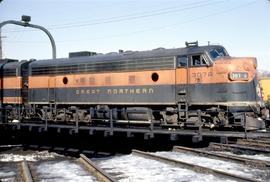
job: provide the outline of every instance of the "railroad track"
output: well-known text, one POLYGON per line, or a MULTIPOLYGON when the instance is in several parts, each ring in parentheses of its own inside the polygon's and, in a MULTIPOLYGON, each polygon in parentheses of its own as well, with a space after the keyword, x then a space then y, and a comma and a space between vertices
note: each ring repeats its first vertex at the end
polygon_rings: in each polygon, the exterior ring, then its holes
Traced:
POLYGON ((6 165, 9 165, 9 168, 3 171, 0 171, 6 173, 5 175, 1 175, 0 180, 1 182, 4 181, 19 181, 32 182, 34 181, 33 178, 32 172, 30 168, 29 164, 25 159, 22 161, 18 162, 6 163, 6 165), (13 170, 13 172, 12 172, 8 170, 13 170))
POLYGON ((100 181, 103 182, 116 182, 116 179, 115 179, 99 167, 92 161, 83 154, 80 154, 80 158, 79 160, 89 171, 91 173, 100 181))
MULTIPOLYGON (((184 154, 189 153, 205 157, 226 161, 243 164, 252 167, 260 169, 264 169, 261 174, 257 175, 253 175, 250 177, 245 176, 246 173, 240 173, 241 175, 232 174, 232 172, 226 172, 222 170, 218 170, 202 166, 196 162, 190 163, 190 161, 177 160, 161 156, 157 154, 153 154, 135 150, 132 151, 133 154, 139 156, 173 165, 184 169, 188 169, 197 173, 206 174, 211 174, 221 179, 231 179, 237 181, 259 181, 262 179, 269 178, 269 172, 267 175, 264 170, 270 171, 270 162, 262 160, 254 159, 247 158, 233 155, 222 154, 218 154, 213 152, 206 151, 199 149, 195 149, 177 146, 174 146, 173 151, 180 152, 184 154), (252 176, 255 176, 256 179, 253 179, 252 176)), ((80 170, 95 178, 92 178, 96 180, 104 182, 113 182, 118 180, 106 173, 107 167, 104 167, 105 171, 98 166, 86 156, 80 153, 80 158, 72 158, 72 162, 78 166, 80 166, 80 170)), ((38 164, 37 166, 35 162, 29 162, 25 161, 15 163, 19 171, 15 181, 39 181, 41 180, 52 179, 48 176, 41 176, 44 175, 37 171, 38 164)), ((77 150, 58 148, 65 151, 78 152, 77 150)), ((215 146, 220 149, 224 149, 217 146, 222 144, 210 144, 215 146)), ((116 177, 115 172, 109 172, 116 177)), ((125 168, 120 172, 126 173, 125 168)), ((259 173, 262 172, 258 169, 259 173)), ((173 157, 174 155, 177 153, 173 153, 173 157)), ((224 167, 223 169, 227 171, 224 167)), ((50 161, 54 161, 54 159, 50 161)), ((64 167, 68 165, 62 166, 64 167)), ((6 178, 2 178, 4 180, 6 178)), ((1 171, 1 165, 0 168, 1 171)))
POLYGON ((253 139, 238 139, 237 142, 237 144, 249 146, 259 148, 266 148, 270 149, 270 141, 265 140, 253 139))
MULTIPOLYGON (((37 171, 37 167, 34 162, 29 163, 29 162, 24 159, 23 161, 17 162, 6 162, 7 165, 11 165, 13 166, 13 170, 16 171, 17 174, 1 176, 0 178, 0 182, 3 180, 17 181, 32 182, 49 179, 48 178, 43 179, 37 171)), ((116 182, 116 181, 113 177, 108 174, 103 170, 96 165, 96 164, 83 154, 80 154, 80 158, 78 159, 73 162, 78 161, 75 163, 79 163, 83 168, 81 169, 88 172, 87 173, 93 177, 94 181, 107 182, 116 182)))
POLYGON ((245 144, 246 145, 238 144, 226 144, 214 143, 210 143, 209 147, 213 149, 214 150, 228 151, 235 152, 250 152, 254 154, 261 153, 263 153, 270 154, 270 148, 259 147, 257 146, 252 146, 245 144))
POLYGON ((179 146, 174 146, 172 151, 187 153, 187 152, 193 154, 200 156, 226 161, 229 161, 246 165, 249 165, 247 166, 263 169, 270 169, 270 162, 268 161, 261 160, 257 159, 254 159, 243 157, 233 155, 225 154, 221 154, 203 150, 190 148, 179 146))
POLYGON ((21 163, 22 174, 22 178, 23 178, 25 182, 32 182, 34 181, 32 172, 31 172, 28 162, 24 159, 21 163))
MULTIPOLYGON (((260 137, 259 140, 263 142, 270 143, 270 138, 268 137, 260 137)), ((270 131, 269 130, 269 132, 270 132, 270 131)))
POLYGON ((132 154, 140 156, 145 158, 162 162, 179 167, 194 171, 194 172, 204 174, 211 174, 220 178, 227 179, 229 179, 237 181, 243 181, 248 182, 246 181, 253 182, 257 182, 261 180, 249 178, 244 176, 241 176, 233 174, 218 170, 202 166, 199 165, 186 162, 165 157, 156 155, 149 153, 141 151, 136 150, 132 150, 132 154))

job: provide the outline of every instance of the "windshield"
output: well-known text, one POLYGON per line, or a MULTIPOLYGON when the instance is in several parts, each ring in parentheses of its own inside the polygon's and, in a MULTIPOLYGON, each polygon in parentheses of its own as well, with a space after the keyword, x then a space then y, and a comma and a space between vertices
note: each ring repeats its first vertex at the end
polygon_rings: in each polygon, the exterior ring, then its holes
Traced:
POLYGON ((212 60, 214 61, 219 58, 222 57, 229 56, 225 49, 223 47, 220 47, 216 48, 209 50, 209 55, 210 55, 212 60))

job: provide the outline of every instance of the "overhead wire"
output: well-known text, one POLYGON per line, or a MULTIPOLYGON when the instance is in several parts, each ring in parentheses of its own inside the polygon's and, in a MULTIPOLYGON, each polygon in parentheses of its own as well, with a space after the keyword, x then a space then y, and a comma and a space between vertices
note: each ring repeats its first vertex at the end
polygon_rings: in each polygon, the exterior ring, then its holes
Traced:
POLYGON ((77 24, 73 24, 62 26, 60 26, 52 28, 50 29, 56 29, 71 28, 75 28, 79 27, 96 25, 103 24, 120 22, 134 20, 145 18, 162 15, 179 12, 182 11, 188 10, 196 8, 199 8, 211 5, 214 5, 222 2, 224 1, 218 1, 220 2, 208 3, 196 5, 194 5, 190 7, 183 7, 171 10, 164 11, 160 12, 156 12, 154 13, 150 12, 149 14, 132 16, 128 17, 125 17, 118 19, 107 20, 90 23, 77 24))
MULTIPOLYGON (((206 1, 200 1, 198 5, 198 3, 191 3, 183 5, 180 7, 175 7, 165 8, 148 12, 147 12, 143 14, 133 14, 118 16, 113 17, 109 18, 99 19, 92 21, 91 21, 84 23, 73 23, 58 25, 49 26, 46 28, 50 30, 61 29, 74 28, 91 26, 112 23, 121 22, 135 20, 145 18, 173 13, 175 13, 192 9, 197 8, 213 5, 225 2, 226 1, 216 1, 212 2, 206 1)), ((20 30, 10 31, 8 33, 21 31, 20 30)), ((37 30, 33 30, 31 31, 35 31, 37 30)))
MULTIPOLYGON (((235 10, 249 6, 257 2, 258 1, 254 1, 247 3, 236 6, 232 8, 225 9, 225 10, 212 13, 207 15, 194 18, 184 21, 178 22, 173 24, 169 24, 161 26, 151 28, 137 31, 127 33, 123 34, 119 34, 106 36, 90 39, 91 40, 95 40, 113 38, 127 36, 129 36, 143 33, 148 32, 160 30, 175 26, 181 25, 208 18, 214 16, 227 13, 235 10)), ((89 39, 85 40, 68 40, 58 41, 58 43, 72 42, 83 41, 89 41, 89 39)), ((29 43, 33 42, 31 41, 27 42, 29 43)), ((39 41, 35 42, 38 43, 39 41)), ((22 41, 21 43, 23 43, 22 41)))
MULTIPOLYGON (((140 12, 127 14, 116 16, 111 17, 107 18, 102 18, 90 20, 79 21, 66 23, 58 25, 60 24, 48 25, 52 28, 56 26, 57 27, 59 26, 74 25, 86 23, 96 22, 105 21, 107 21, 122 18, 126 18, 140 15, 152 13, 159 13, 159 12, 177 9, 180 7, 178 6, 170 6, 170 7, 158 9, 150 11, 149 10, 147 11, 140 12)), ((179 5, 182 7, 194 5, 208 2, 208 0, 202 0, 204 1, 199 1, 195 3, 194 2, 190 3, 183 4, 179 5)))

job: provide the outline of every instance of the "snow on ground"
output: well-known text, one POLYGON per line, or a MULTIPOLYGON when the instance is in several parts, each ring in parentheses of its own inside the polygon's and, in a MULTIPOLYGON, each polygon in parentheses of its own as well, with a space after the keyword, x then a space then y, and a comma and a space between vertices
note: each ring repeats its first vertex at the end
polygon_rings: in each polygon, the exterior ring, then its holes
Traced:
POLYGON ((178 182, 182 182, 180 181, 187 182, 218 182, 218 181, 222 182, 227 181, 225 182, 233 181, 214 177, 213 175, 209 175, 199 174, 190 170, 180 168, 160 162, 148 159, 134 155, 126 155, 124 156, 117 156, 110 158, 99 160, 101 159, 95 159, 98 161, 95 161, 100 167, 113 176, 118 180, 122 182, 135 182, 140 181, 144 182, 155 181, 178 182))
POLYGON ((24 151, 26 152, 18 151, 11 151, 0 154, 0 182, 4 181, 7 182, 12 182, 17 181, 16 177, 19 173, 17 163, 11 163, 14 162, 19 162, 25 160, 35 162, 31 164, 36 167, 33 168, 38 177, 39 181, 58 182, 69 182, 78 181, 89 182, 93 182, 98 181, 73 159, 66 157, 60 155, 55 153, 50 153, 47 151, 38 152, 40 151, 24 151))
POLYGON ((37 174, 41 180, 41 181, 52 182, 72 182, 77 181, 90 182, 94 182, 98 180, 89 174, 83 167, 78 164, 73 160, 63 160, 61 161, 44 161, 37 164, 36 165, 36 170, 37 174))
POLYGON ((225 161, 214 159, 210 159, 206 157, 204 157, 193 155, 188 153, 172 152, 158 152, 154 154, 158 155, 168 157, 173 159, 191 163, 210 168, 223 171, 230 173, 255 179, 265 179, 270 180, 270 171, 262 170, 248 167, 248 166, 231 162, 229 161, 225 161))
POLYGON ((16 164, 8 165, 5 164, 5 165, 2 163, 0 163, 0 181, 3 182, 12 182, 16 181, 16 175, 18 172, 18 168, 17 170, 16 164))
POLYGON ((51 159, 55 158, 58 154, 54 153, 50 153, 47 151, 40 151, 42 152, 36 151, 38 152, 30 152, 26 154, 14 153, 4 153, 0 154, 0 162, 14 162, 23 161, 25 158, 28 161, 36 161, 40 160, 51 159))
MULTIPOLYGON (((225 180, 209 174, 200 174, 189 170, 176 167, 171 165, 130 154, 130 155, 115 156, 106 158, 99 158, 93 159, 98 165, 121 182, 154 181, 179 182, 177 181, 194 182, 206 182, 233 181, 231 180, 225 180)), ((0 179, 3 181, 16 181, 16 175, 18 172, 15 163, 6 163, 11 162, 22 161, 24 158, 29 161, 33 161, 34 168, 37 175, 41 181, 58 182, 84 181, 88 182, 96 181, 96 179, 90 174, 75 160, 71 158, 67 158, 57 154, 46 152, 48 151, 39 152, 31 151, 26 153, 14 152, 4 153, 0 154, 0 179)), ((188 153, 170 152, 157 152, 152 154, 168 157, 174 159, 196 164, 207 167, 247 177, 261 179, 265 181, 270 181, 270 171, 265 171, 234 163, 222 161, 194 155, 188 153)), ((240 156, 251 157, 265 160, 270 158, 270 157, 262 155, 246 156, 248 155, 242 155, 240 156)))

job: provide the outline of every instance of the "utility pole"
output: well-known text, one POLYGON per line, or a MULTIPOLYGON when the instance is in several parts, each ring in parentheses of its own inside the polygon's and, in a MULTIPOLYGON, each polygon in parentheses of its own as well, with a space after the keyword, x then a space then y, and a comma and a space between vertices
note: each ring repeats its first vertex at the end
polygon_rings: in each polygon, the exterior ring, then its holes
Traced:
POLYGON ((0 61, 2 58, 2 42, 1 29, 0 30, 0 61))
POLYGON ((0 60, 3 59, 3 55, 2 46, 2 38, 6 38, 6 36, 1 36, 1 28, 0 30, 0 60))

